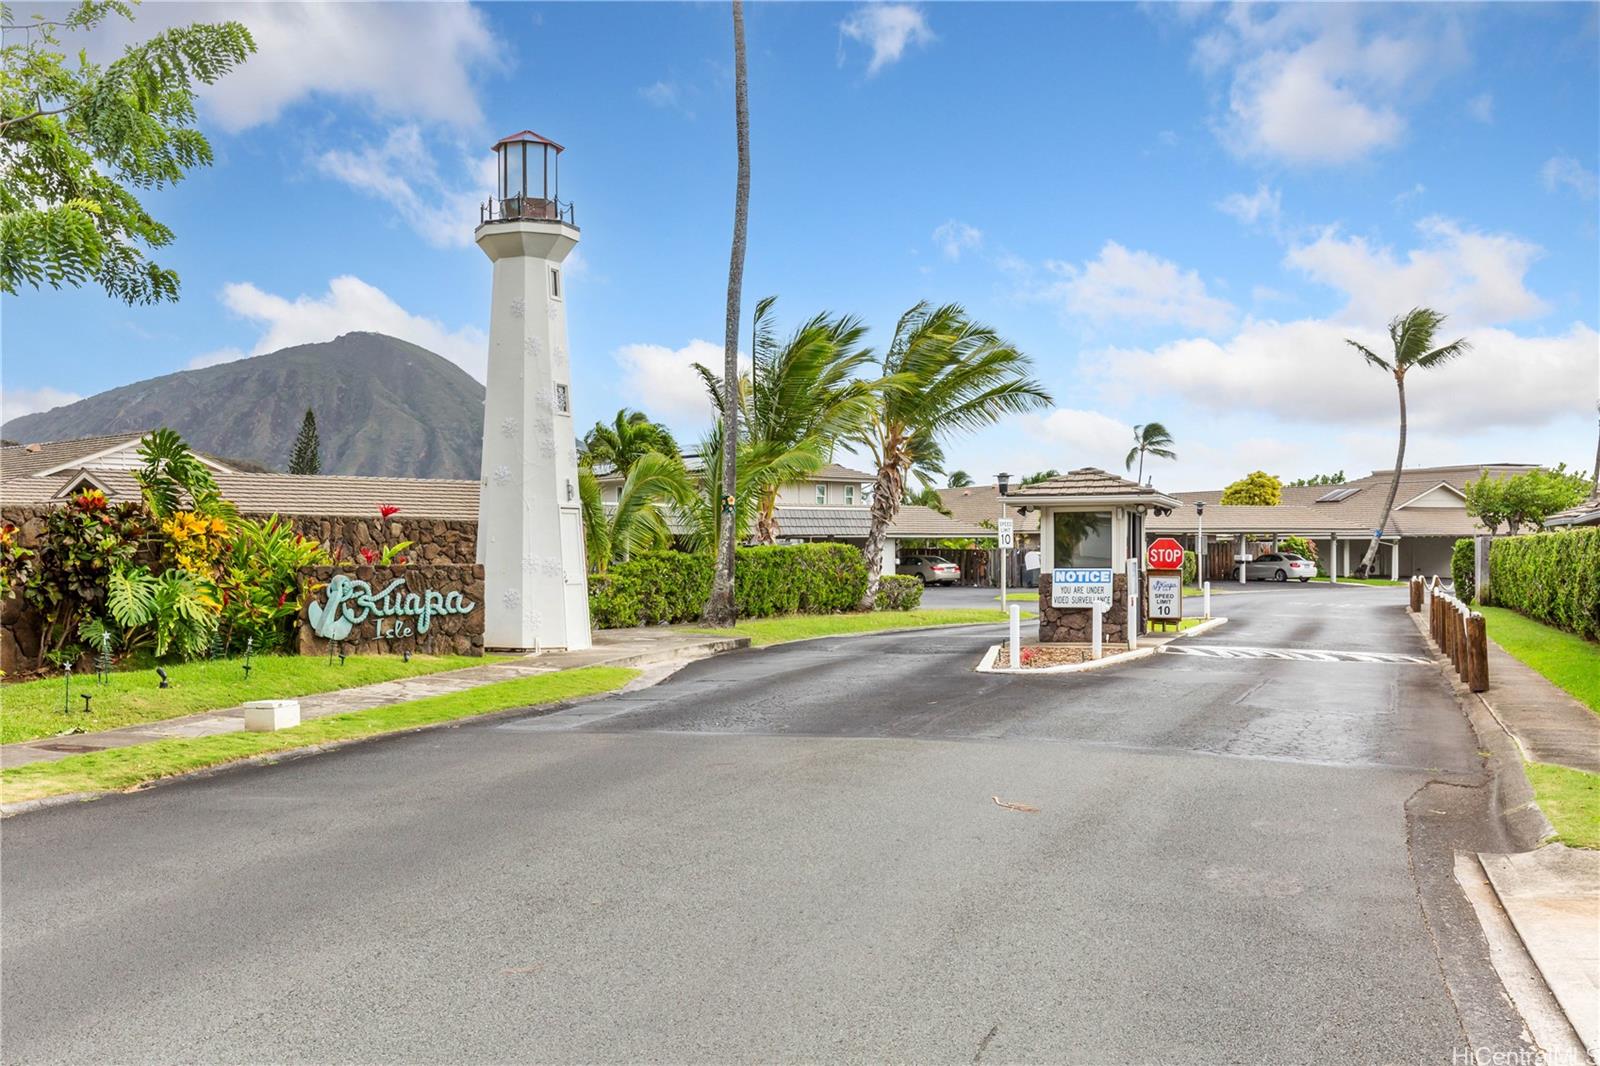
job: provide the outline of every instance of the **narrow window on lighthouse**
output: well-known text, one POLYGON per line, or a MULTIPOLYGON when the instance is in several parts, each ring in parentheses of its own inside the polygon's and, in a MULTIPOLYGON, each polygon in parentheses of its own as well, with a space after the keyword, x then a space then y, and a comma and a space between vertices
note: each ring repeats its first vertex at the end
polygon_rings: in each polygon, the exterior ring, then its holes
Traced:
POLYGON ((555 384, 555 402, 557 412, 565 414, 569 412, 569 392, 567 384, 555 384))
POLYGON ((561 299, 561 285, 560 270, 557 268, 550 268, 550 294, 552 298, 561 299))

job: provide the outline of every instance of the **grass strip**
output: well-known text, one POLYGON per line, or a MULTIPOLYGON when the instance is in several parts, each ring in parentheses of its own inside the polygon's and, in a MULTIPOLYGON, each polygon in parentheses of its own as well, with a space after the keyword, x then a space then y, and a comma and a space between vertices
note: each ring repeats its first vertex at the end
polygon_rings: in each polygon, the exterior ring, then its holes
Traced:
POLYGON ((1534 789, 1536 801, 1556 830, 1557 838, 1569 847, 1600 850, 1600 775, 1549 764, 1527 763, 1525 769, 1529 780, 1534 789))
POLYGON ((67 793, 124 790, 153 780, 256 756, 338 741, 369 737, 507 709, 536 706, 617 690, 640 674, 636 669, 596 666, 538 675, 361 711, 323 717, 290 729, 271 732, 243 732, 191 739, 173 739, 79 755, 0 771, 0 801, 10 803, 67 793))
POLYGON ((789 615, 740 621, 731 629, 689 631, 713 633, 717 635, 749 637, 753 646, 757 647, 811 638, 864 633, 893 629, 985 623, 1005 623, 1009 612, 996 608, 951 608, 947 609, 920 609, 909 611, 880 611, 817 615, 789 615))
MULTIPOLYGON (((1342 576, 1338 579, 1337 584, 1357 584, 1378 587, 1387 587, 1406 586, 1410 582, 1406 580, 1400 580, 1375 578, 1346 577, 1342 576)), ((1324 574, 1310 579, 1315 582, 1330 583, 1330 578, 1324 574)))
POLYGON ((1509 609, 1496 607, 1477 607, 1485 617, 1487 635, 1512 656, 1522 662, 1595 712, 1600 714, 1600 644, 1528 618, 1509 609))
POLYGON ((153 666, 112 672, 106 685, 96 685, 93 675, 72 677, 69 700, 61 676, 0 685, 0 744, 55 735, 74 727, 89 732, 168 719, 194 713, 236 706, 250 700, 291 698, 496 662, 503 657, 439 656, 414 655, 408 663, 397 656, 351 656, 342 665, 317 656, 255 655, 247 681, 242 658, 165 665, 171 688, 161 689, 153 666), (91 713, 84 714, 82 694, 91 694, 91 713))

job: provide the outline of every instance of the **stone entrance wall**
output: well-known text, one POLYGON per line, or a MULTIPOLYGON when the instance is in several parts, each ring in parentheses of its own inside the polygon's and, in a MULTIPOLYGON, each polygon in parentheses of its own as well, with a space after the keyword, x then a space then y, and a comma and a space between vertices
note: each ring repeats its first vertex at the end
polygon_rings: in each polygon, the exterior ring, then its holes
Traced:
MULTIPOLYGON (((1042 643, 1090 643, 1092 639, 1092 610, 1085 608, 1058 608, 1050 605, 1052 576, 1049 570, 1041 572, 1039 583, 1039 638, 1042 643)), ((1125 573, 1118 572, 1113 575, 1113 594, 1112 607, 1102 618, 1102 643, 1127 644, 1127 581, 1125 573)), ((1145 606, 1141 601, 1139 625, 1143 626, 1145 606)))
POLYGON ((342 649, 348 655, 417 653, 436 654, 483 655, 484 646, 484 568, 480 565, 409 565, 397 567, 312 567, 301 572, 301 582, 311 582, 317 591, 309 598, 298 627, 297 648, 301 655, 328 655, 342 649), (389 589, 387 598, 370 605, 358 599, 348 601, 337 612, 352 622, 348 636, 337 643, 319 635, 312 627, 328 606, 330 585, 338 575, 355 581, 357 591, 369 591, 375 599, 389 589), (435 608, 423 632, 420 614, 430 603, 435 608), (468 605, 472 608, 465 613, 442 613, 437 609, 468 605))

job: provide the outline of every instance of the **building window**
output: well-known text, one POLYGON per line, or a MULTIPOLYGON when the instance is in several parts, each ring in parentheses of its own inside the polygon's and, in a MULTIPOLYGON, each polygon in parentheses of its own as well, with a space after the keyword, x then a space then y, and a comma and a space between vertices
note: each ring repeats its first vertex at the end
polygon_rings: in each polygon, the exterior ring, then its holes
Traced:
POLYGON ((555 402, 556 412, 565 414, 569 413, 570 407, 569 392, 567 384, 555 384, 555 402))
POLYGON ((561 278, 559 269, 552 267, 550 270, 550 294, 552 298, 561 299, 561 278))
POLYGON ((824 483, 818 483, 815 488, 815 503, 818 505, 827 505, 828 501, 827 485, 824 483))
POLYGON ((844 488, 844 504, 852 507, 855 503, 855 485, 846 485, 844 488))
POLYGON ((1108 568, 1112 566, 1112 514, 1108 512, 1056 512, 1053 517, 1054 551, 1053 567, 1057 568, 1078 567, 1108 568))

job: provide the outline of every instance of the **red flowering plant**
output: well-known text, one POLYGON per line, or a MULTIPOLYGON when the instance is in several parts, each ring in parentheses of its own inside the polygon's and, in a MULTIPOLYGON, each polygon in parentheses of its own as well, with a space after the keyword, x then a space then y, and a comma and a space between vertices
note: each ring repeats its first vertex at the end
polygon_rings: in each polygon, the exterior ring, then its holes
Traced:
MULTIPOLYGON (((408 560, 402 553, 414 543, 409 540, 403 540, 391 545, 383 547, 378 551, 368 548, 361 549, 360 554, 365 563, 369 565, 375 564, 386 567, 393 565, 405 565, 408 560)), ((381 521, 385 522, 401 510, 397 505, 380 504, 378 509, 381 521)))
POLYGON ((1026 666, 1031 665, 1034 660, 1038 657, 1037 648, 1022 648, 1019 655, 1019 660, 1022 666, 1026 666))

